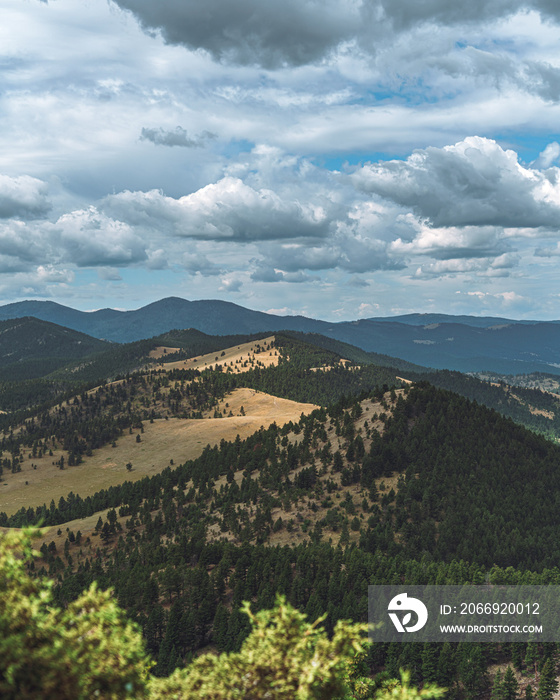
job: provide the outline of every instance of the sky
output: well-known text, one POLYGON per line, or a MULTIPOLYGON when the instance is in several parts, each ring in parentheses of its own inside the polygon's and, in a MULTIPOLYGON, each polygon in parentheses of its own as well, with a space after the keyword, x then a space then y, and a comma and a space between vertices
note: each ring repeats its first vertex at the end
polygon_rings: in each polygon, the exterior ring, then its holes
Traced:
POLYGON ((47 299, 86 311, 106 307, 133 309, 170 295, 190 299, 222 299, 262 311, 335 320, 434 312, 541 319, 560 319, 560 4, 555 0, 283 0, 3 0, 0 28, 0 305, 26 299, 47 299))

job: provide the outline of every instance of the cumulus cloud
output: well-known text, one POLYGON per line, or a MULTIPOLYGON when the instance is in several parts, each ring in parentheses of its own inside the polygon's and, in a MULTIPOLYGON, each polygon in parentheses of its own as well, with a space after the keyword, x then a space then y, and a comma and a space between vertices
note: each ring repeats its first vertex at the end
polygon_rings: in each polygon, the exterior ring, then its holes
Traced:
POLYGON ((265 282, 272 283, 281 282, 286 282, 294 284, 299 284, 309 282, 317 281, 321 278, 317 276, 310 275, 300 270, 293 272, 285 272, 269 267, 265 263, 260 263, 255 271, 251 275, 251 280, 257 282, 265 282))
POLYGON ((49 227, 54 242, 58 244, 65 259, 70 261, 80 267, 94 266, 117 266, 140 262, 147 259, 145 244, 129 225, 121 221, 115 220, 98 211, 96 207, 91 206, 86 209, 74 211, 63 215, 49 227))
POLYGON ((469 137, 455 145, 442 148, 432 147, 416 151, 405 161, 388 161, 364 165, 351 176, 357 187, 364 191, 377 194, 413 211, 435 227, 460 226, 498 226, 514 228, 525 227, 556 227, 560 216, 560 169, 544 171, 523 167, 518 161, 517 154, 511 150, 503 150, 494 140, 478 137, 469 137))
POLYGON ((283 272, 267 265, 262 263, 258 263, 257 267, 251 275, 251 280, 257 282, 273 283, 276 282, 283 281, 285 277, 283 272))
POLYGON ((269 267, 257 272, 257 278, 262 281, 274 281, 269 268, 274 268, 276 274, 283 274, 282 279, 287 279, 287 274, 306 270, 317 271, 339 269, 354 273, 370 272, 377 270, 392 270, 401 269, 405 266, 399 256, 392 255, 387 243, 373 237, 368 239, 354 234, 346 230, 344 234, 334 233, 319 245, 314 245, 309 243, 275 244, 259 247, 264 259, 269 267))
POLYGON ((192 193, 177 199, 165 196, 160 191, 138 192, 125 192, 107 197, 103 206, 119 218, 132 224, 167 225, 178 236, 204 240, 245 241, 300 237, 305 236, 315 237, 324 235, 330 223, 322 207, 311 202, 301 202, 296 198, 286 199, 267 187, 255 189, 238 178, 227 176, 192 193))
POLYGON ((443 260, 463 258, 482 258, 500 255, 508 251, 510 243, 504 239, 502 230, 498 227, 481 226, 453 227, 439 228, 431 227, 421 222, 415 222, 416 235, 409 241, 398 238, 389 245, 389 250, 396 255, 426 255, 443 260))
POLYGON ((7 218, 16 217, 24 219, 32 219, 45 216, 52 207, 48 199, 48 187, 46 183, 36 178, 25 175, 11 177, 0 174, 0 218, 7 218))
POLYGON ((172 131, 161 128, 150 128, 144 127, 141 131, 140 139, 152 142, 156 145, 161 145, 171 147, 175 146, 189 148, 196 148, 201 147, 209 140, 214 139, 218 136, 213 132, 205 131, 194 137, 189 137, 186 130, 179 126, 172 131))
POLYGON ((48 237, 42 229, 37 225, 30 225, 29 223, 17 220, 10 220, 5 222, 0 223, 0 250, 3 256, 10 257, 19 261, 19 264, 30 264, 43 262, 46 258, 48 248, 48 237))

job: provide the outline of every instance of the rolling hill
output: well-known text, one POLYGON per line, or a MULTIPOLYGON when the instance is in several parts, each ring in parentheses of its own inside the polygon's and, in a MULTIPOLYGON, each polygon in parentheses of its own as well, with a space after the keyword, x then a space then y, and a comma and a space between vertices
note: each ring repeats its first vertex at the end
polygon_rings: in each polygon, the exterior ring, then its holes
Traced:
MULTIPOLYGON (((364 351, 325 337, 278 333, 221 347, 225 340, 186 330, 143 342, 153 361, 114 380, 79 390, 24 416, 7 415, 0 445, 0 526, 5 529, 40 522, 44 527, 30 572, 52 579, 56 604, 66 606, 92 583, 114 589, 114 597, 140 627, 158 676, 166 676, 205 649, 237 651, 248 633, 247 621, 238 610, 246 599, 258 610, 272 605, 277 591, 314 619, 321 615, 330 634, 338 619, 365 619, 368 585, 378 583, 506 583, 559 584, 560 447, 483 406, 432 384, 456 386, 461 392, 487 390, 491 399, 549 412, 549 396, 518 387, 514 392, 457 374, 381 367, 364 351)), ((433 677, 461 699, 475 662, 480 684, 476 697, 485 697, 487 667, 496 659, 475 644, 437 650, 414 644, 374 645, 360 661, 361 673, 384 681, 405 667, 415 673, 415 682, 426 683, 433 677), (423 660, 436 659, 435 672, 423 660)), ((534 685, 534 656, 541 665, 550 648, 536 643, 529 658, 526 646, 502 644, 497 652, 501 664, 517 663, 534 685)))

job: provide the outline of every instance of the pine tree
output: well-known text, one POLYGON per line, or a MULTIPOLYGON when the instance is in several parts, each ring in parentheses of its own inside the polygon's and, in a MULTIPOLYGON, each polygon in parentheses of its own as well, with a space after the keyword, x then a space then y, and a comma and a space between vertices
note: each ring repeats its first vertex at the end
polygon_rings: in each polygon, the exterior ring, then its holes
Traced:
POLYGON ((438 663, 439 651, 438 647, 439 645, 431 643, 427 643, 423 645, 422 656, 422 674, 424 683, 433 683, 437 682, 438 674, 438 663))
POLYGON ((503 700, 516 700, 518 695, 519 687, 518 682, 511 666, 508 666, 504 675, 503 682, 503 700))
POLYGON ((460 652, 459 672, 466 691, 466 695, 469 699, 477 697, 485 687, 487 682, 486 665, 481 645, 472 643, 464 643, 460 652))
POLYGON ((527 646, 525 658, 525 663, 528 673, 534 673, 536 675, 540 660, 540 656, 537 644, 533 642, 529 642, 527 646))
POLYGON ((542 670, 537 693, 538 700, 551 700, 558 689, 558 683, 556 679, 556 672, 553 660, 549 657, 546 661, 542 670))
POLYGON ((494 678, 494 680, 491 695, 491 700, 503 700, 504 696, 503 677, 502 671, 498 670, 494 678))
POLYGON ((512 661, 513 665, 516 670, 521 671, 522 668, 524 655, 523 656, 524 647, 523 643, 514 642, 516 643, 512 643, 512 661))

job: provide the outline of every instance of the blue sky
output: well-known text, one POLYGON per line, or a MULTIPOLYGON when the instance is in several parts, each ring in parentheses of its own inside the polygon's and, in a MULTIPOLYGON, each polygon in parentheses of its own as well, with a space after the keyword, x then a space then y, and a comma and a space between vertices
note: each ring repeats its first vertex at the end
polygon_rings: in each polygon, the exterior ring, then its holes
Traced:
POLYGON ((548 0, 474 0, 468 4, 437 0, 284 0, 109 0, 4 0, 0 42, 0 304, 28 298, 49 299, 78 308, 135 308, 165 296, 226 299, 254 309, 337 320, 429 311, 544 319, 560 318, 560 7, 548 0))

